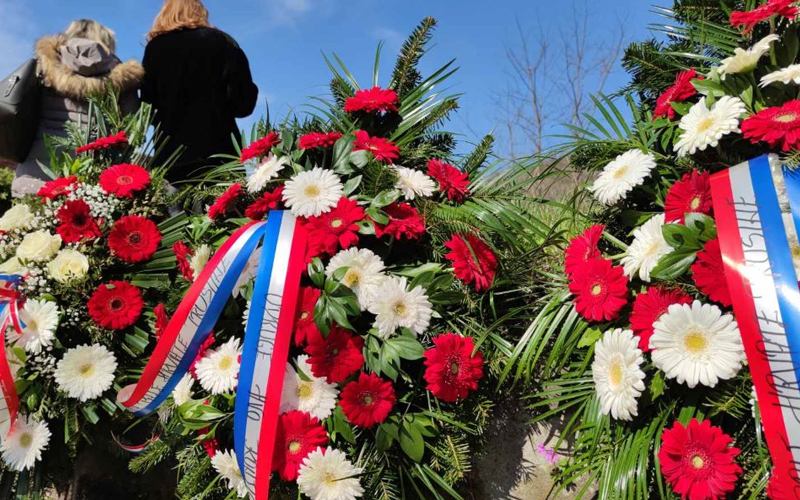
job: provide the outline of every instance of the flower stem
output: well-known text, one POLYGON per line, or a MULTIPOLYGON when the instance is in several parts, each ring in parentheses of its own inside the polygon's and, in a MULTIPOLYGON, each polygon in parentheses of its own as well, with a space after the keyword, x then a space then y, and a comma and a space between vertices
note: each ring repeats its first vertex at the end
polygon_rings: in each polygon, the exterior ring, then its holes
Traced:
POLYGON ((603 237, 615 246, 619 248, 624 251, 627 251, 628 245, 623 242, 612 235, 608 231, 603 231, 603 237))

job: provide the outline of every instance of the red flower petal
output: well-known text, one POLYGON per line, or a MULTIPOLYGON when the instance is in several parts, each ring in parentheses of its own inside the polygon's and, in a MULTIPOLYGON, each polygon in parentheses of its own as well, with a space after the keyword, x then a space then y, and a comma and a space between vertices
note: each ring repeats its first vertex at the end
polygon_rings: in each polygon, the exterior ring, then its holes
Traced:
POLYGON ((383 209, 385 213, 389 217, 389 221, 386 225, 375 222, 374 226, 376 236, 380 238, 386 235, 399 239, 417 239, 425 233, 425 228, 424 221, 416 208, 406 203, 400 202, 396 202, 389 205, 383 209))
POLYGON ((391 164, 395 160, 399 158, 399 148, 392 142, 386 139, 378 137, 370 137, 366 131, 360 130, 355 132, 355 138, 353 151, 357 151, 362 150, 371 152, 376 160, 391 164))
POLYGON ((90 207, 85 201, 79 199, 66 201, 57 212, 56 217, 59 224, 55 229, 65 243, 73 243, 100 238, 102 235, 97 222, 91 214, 90 207))
POLYGON ((269 132, 264 138, 257 140, 242 150, 240 157, 240 162, 244 163, 253 158, 260 158, 267 155, 273 147, 281 143, 279 136, 276 132, 269 132))
POLYGON ((453 262, 454 274, 467 284, 474 283, 476 291, 484 291, 489 289, 494 279, 498 263, 497 258, 489 246, 472 234, 465 235, 454 235, 444 245, 452 251, 444 256, 453 262))
POLYGON ((291 411, 279 416, 275 437, 272 465, 272 471, 277 471, 283 481, 293 481, 297 479, 300 467, 305 458, 319 447, 325 447, 328 443, 328 436, 324 427, 319 423, 318 419, 304 412, 298 411, 291 411))
POLYGON ((565 271, 567 275, 572 274, 576 269, 587 262, 601 257, 601 253, 597 246, 605 229, 605 225, 593 225, 580 235, 572 239, 568 247, 565 252, 565 271))
POLYGON ((725 306, 731 306, 732 302, 726 280, 719 242, 720 241, 716 238, 705 243, 703 250, 698 253, 695 263, 690 267, 693 274, 693 280, 700 291, 708 296, 711 300, 719 303, 725 306))
POLYGON ((239 197, 243 194, 243 190, 241 184, 232 184, 223 194, 219 196, 208 210, 208 215, 211 220, 217 220, 225 216, 239 197))
POLYGON ((340 404, 345 415, 352 424, 361 427, 370 428, 384 421, 390 413, 394 405, 396 397, 392 383, 384 380, 374 374, 369 374, 362 372, 357 380, 351 381, 342 389, 340 404))
POLYGON ((349 331, 337 326, 333 326, 327 336, 323 337, 319 332, 309 332, 308 343, 304 351, 309 355, 309 363, 314 376, 320 378, 326 378, 328 383, 341 383, 361 368, 364 363, 362 351, 364 340, 361 336, 354 336, 349 331))
POLYGON ((451 403, 467 397, 470 393, 478 388, 478 381, 483 377, 483 359, 481 351, 473 354, 475 346, 472 338, 446 332, 433 338, 434 347, 425 352, 425 363, 426 368, 424 378, 428 384, 427 389, 440 399, 451 403))
POLYGON ((630 318, 631 328, 639 338, 639 347, 644 353, 649 351, 649 340, 653 333, 653 324, 665 313, 671 304, 692 304, 692 297, 678 289, 667 290, 654 286, 650 286, 647 291, 636 296, 630 318))
POLYGON ((392 89, 383 89, 379 87, 373 87, 372 89, 360 90, 356 92, 355 96, 348 98, 345 103, 344 110, 347 112, 352 113, 361 111, 369 113, 380 113, 392 111, 397 111, 399 104, 397 94, 392 89))
POLYGON ((800 100, 793 100, 785 103, 780 107, 773 107, 767 108, 749 117, 742 122, 741 127, 743 135, 755 144, 761 141, 768 143, 770 147, 778 147, 785 151, 796 149, 800 146, 800 100))
POLYGON ((149 260, 157 250, 162 238, 155 223, 147 218, 135 215, 121 217, 114 225, 108 236, 109 248, 114 255, 126 262, 137 263, 149 260))
POLYGON ((120 281, 111 281, 107 284, 101 285, 95 290, 87 304, 89 313, 95 323, 104 328, 115 330, 121 330, 134 324, 140 316, 144 303, 140 292, 138 288, 126 282, 120 281))
POLYGON ((621 310, 627 303, 627 287, 628 279, 624 276, 622 267, 615 267, 609 259, 594 259, 577 268, 570 277, 569 290, 575 297, 576 310, 583 317, 592 321, 599 321, 616 319, 619 315, 621 310))
POLYGON ((311 149, 332 147, 343 135, 339 132, 320 133, 318 132, 310 132, 300 137, 298 144, 299 149, 311 149))
POLYGON ((470 193, 467 187, 469 183, 468 175, 451 165, 436 159, 432 159, 427 162, 428 171, 428 175, 438 182, 440 191, 445 193, 450 201, 462 202, 465 197, 470 193))

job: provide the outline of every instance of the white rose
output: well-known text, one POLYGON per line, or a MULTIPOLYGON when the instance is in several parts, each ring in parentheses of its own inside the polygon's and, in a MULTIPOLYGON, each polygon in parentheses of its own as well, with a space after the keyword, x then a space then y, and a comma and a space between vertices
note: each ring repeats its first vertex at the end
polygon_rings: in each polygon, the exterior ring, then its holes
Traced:
POLYGON ((0 265, 0 274, 11 275, 15 274, 20 275, 25 274, 27 270, 20 262, 17 257, 12 257, 0 265))
POLYGON ((49 232, 40 230, 25 235, 22 241, 17 248, 16 255, 20 260, 37 261, 45 261, 51 259, 59 249, 62 241, 60 236, 50 234, 49 232))
POLYGON ((16 204, 4 213, 0 219, 0 230, 8 232, 18 229, 22 229, 32 222, 34 217, 28 205, 24 204, 16 204))
POLYGON ((83 277, 87 274, 89 267, 89 262, 86 256, 77 250, 69 249, 62 249, 57 255, 47 266, 50 277, 61 283, 65 283, 73 279, 78 279, 83 277))

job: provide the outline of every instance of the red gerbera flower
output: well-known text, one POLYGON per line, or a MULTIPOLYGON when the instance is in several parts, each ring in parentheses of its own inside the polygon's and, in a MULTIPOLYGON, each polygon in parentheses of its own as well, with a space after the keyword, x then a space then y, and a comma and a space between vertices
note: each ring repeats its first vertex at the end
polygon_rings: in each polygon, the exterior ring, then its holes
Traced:
POLYGON ((306 149, 327 148, 332 146, 342 137, 342 133, 338 132, 321 133, 317 132, 310 132, 300 137, 298 144, 299 149, 306 149))
POLYGON ((734 27, 745 25, 743 33, 749 32, 760 22, 766 20, 775 15, 779 15, 788 19, 792 20, 796 18, 798 13, 798 9, 792 5, 797 1, 795 0, 769 0, 768 3, 761 5, 750 11, 733 11, 730 16, 730 24, 734 27))
POLYGON ((148 171, 144 168, 138 165, 128 164, 119 164, 108 168, 100 174, 98 182, 105 192, 120 197, 132 198, 135 192, 145 189, 149 184, 151 179, 148 171))
POLYGON ((149 219, 136 215, 129 215, 121 218, 116 222, 108 235, 108 243, 112 253, 124 261, 131 263, 138 263, 150 259, 157 249, 162 237, 155 223, 149 219))
POLYGON ((742 470, 734 459, 740 453, 740 449, 730 446, 734 441, 718 427, 712 426, 708 420, 699 423, 694 417, 685 428, 679 421, 670 429, 665 429, 662 436, 662 445, 658 455, 662 474, 675 493, 680 494, 682 499, 697 500, 711 500, 722 499, 735 488, 735 484, 742 470))
POLYGON ((346 249, 358 243, 359 239, 358 233, 359 227, 358 222, 364 219, 365 215, 363 208, 359 206, 356 200, 342 197, 334 208, 324 214, 309 217, 306 226, 308 233, 308 245, 310 254, 316 256, 322 254, 332 255, 340 249, 346 249))
POLYGON ((436 159, 432 159, 427 162, 428 171, 428 175, 435 179, 439 184, 439 190, 447 195, 448 199, 452 201, 461 202, 469 193, 468 187, 469 182, 468 175, 449 164, 436 159))
POLYGON ((708 215, 712 214, 712 199, 710 185, 710 175, 706 172, 701 173, 695 170, 684 174, 681 180, 673 184, 666 195, 664 211, 668 222, 675 221, 684 223, 684 213, 700 213, 708 215))
POLYGON ((616 319, 627 302, 627 285, 628 279, 624 276, 622 267, 615 267, 609 259, 594 259, 577 268, 570 277, 569 290, 575 297, 576 311, 587 320, 598 321, 616 319))
POLYGON ((427 388, 435 396, 444 401, 452 403, 465 398, 473 391, 478 388, 478 381, 483 377, 483 357, 480 351, 474 353, 475 346, 472 338, 450 333, 444 333, 433 338, 434 347, 425 352, 425 363, 426 369, 424 377, 428 384, 427 388))
POLYGON ((303 460, 313 451, 320 447, 325 447, 328 443, 328 436, 324 427, 319 423, 318 419, 302 411, 290 411, 279 416, 275 437, 272 465, 272 471, 277 471, 282 479, 286 481, 292 481, 296 480, 303 460))
POLYGON ((320 335, 319 331, 314 320, 314 308, 321 294, 321 290, 311 287, 301 287, 300 292, 300 299, 298 302, 298 308, 296 316, 294 338, 295 345, 299 346, 305 343, 313 334, 320 335))
POLYGON ((399 148, 392 142, 386 139, 378 137, 370 137, 366 131, 360 130, 355 132, 355 138, 353 151, 365 150, 372 153, 376 160, 383 162, 390 163, 399 158, 399 148))
POLYGON ((93 142, 77 148, 76 150, 76 154, 80 154, 89 151, 108 149, 117 146, 123 146, 128 144, 128 140, 125 131, 121 131, 118 133, 111 136, 100 138, 93 142))
POLYGON ((362 372, 358 379, 350 382, 342 389, 340 404, 345 415, 352 424, 361 427, 370 428, 386 419, 393 408, 396 398, 392 383, 384 380, 376 375, 362 372))
POLYGON ((731 306, 732 302, 725 275, 719 240, 716 238, 705 243, 703 250, 697 253, 696 261, 691 267, 694 282, 698 289, 712 300, 726 306, 731 306))
POLYGON ((767 142, 770 147, 779 147, 784 151, 789 151, 800 146, 800 100, 793 100, 785 103, 780 107, 773 107, 767 108, 749 117, 742 122, 741 127, 744 137, 750 139, 751 143, 755 144, 761 141, 767 142))
POLYGON ((70 177, 60 178, 47 182, 38 190, 37 195, 51 200, 70 193, 72 192, 72 188, 79 182, 76 176, 68 176, 70 177))
POLYGON ((601 257, 601 253, 598 248, 598 244, 605 229, 605 225, 593 225, 580 235, 572 239, 568 247, 565 252, 565 271, 567 275, 571 274, 579 267, 591 260, 596 259, 601 257))
POLYGON ((238 183, 231 186, 215 200, 214 204, 209 207, 208 211, 208 215, 211 220, 217 220, 225 215, 237 200, 243 193, 242 186, 238 183))
POLYGON ((164 304, 159 304, 154 308, 155 324, 154 323, 155 331, 155 336, 157 340, 162 336, 169 322, 169 317, 167 314, 164 304))
POLYGON ((242 150, 239 162, 244 163, 251 159, 257 159, 267 155, 275 145, 280 144, 281 140, 277 132, 269 132, 264 138, 257 140, 242 150))
POLYGON ((308 344, 304 351, 310 356, 309 361, 313 375, 319 378, 325 377, 328 383, 341 383, 362 367, 364 361, 362 350, 364 342, 362 337, 352 335, 349 331, 334 325, 326 337, 322 337, 321 333, 307 332, 308 344))
POLYGON ((453 262, 454 274, 466 284, 473 283, 477 291, 487 290, 491 285, 495 276, 498 262, 497 258, 489 246, 472 234, 460 235, 454 234, 450 240, 443 245, 452 251, 444 256, 453 262))
POLYGON ((348 98, 345 103, 344 110, 350 113, 361 111, 369 113, 381 113, 391 111, 397 111, 398 105, 399 104, 397 94, 392 89, 383 89, 379 87, 374 87, 370 89, 357 91, 354 97, 348 98))
MULTIPOLYGON (((201 436, 201 443, 203 447, 209 458, 213 458, 216 453, 217 453, 219 445, 218 439, 215 437, 211 438, 207 436, 210 431, 210 427, 206 427, 199 430, 198 432, 201 436)), ((203 403, 208 405, 208 400, 203 403)))
POLYGON ((189 259, 193 254, 193 251, 184 243, 180 239, 173 244, 172 249, 173 252, 176 256, 177 263, 180 271, 185 279, 190 282, 194 282, 194 277, 192 268, 189 259))
POLYGON ((271 192, 267 191, 259 198, 246 208, 245 212, 245 216, 253 220, 262 220, 269 211, 278 209, 281 205, 284 186, 279 186, 271 192))
POLYGON ((139 289, 135 286, 123 281, 110 281, 109 283, 100 285, 93 293, 87 305, 89 314, 95 323, 104 328, 115 330, 121 330, 134 324, 141 314, 144 303, 139 289))
POLYGON ((703 76, 698 76, 694 68, 686 71, 682 71, 677 74, 674 84, 668 88, 658 97, 654 113, 654 118, 667 116, 669 119, 673 119, 675 115, 675 111, 671 105, 674 101, 676 103, 683 102, 695 95, 697 92, 691 81, 694 79, 703 80, 703 76))
POLYGON ((197 379, 196 370, 196 366, 198 362, 204 358, 207 352, 215 342, 215 337, 212 331, 200 346, 196 355, 189 368, 189 372, 193 378, 197 379))
POLYGON ((91 216, 90 206, 83 200, 78 199, 65 202, 58 211, 56 217, 59 223, 56 229, 57 232, 65 243, 75 243, 85 240, 89 240, 101 237, 102 234, 95 219, 91 216))
POLYGON ((665 313, 671 304, 691 304, 693 298, 679 289, 671 289, 667 290, 651 285, 646 292, 638 294, 634 301, 630 321, 632 330, 639 338, 639 348, 645 352, 649 351, 649 340, 653 333, 653 324, 665 313))
POLYGON ((383 209, 390 221, 386 224, 374 223, 376 236, 380 238, 387 234, 397 239, 417 239, 426 232, 424 222, 417 209, 406 203, 396 202, 391 204, 383 209))

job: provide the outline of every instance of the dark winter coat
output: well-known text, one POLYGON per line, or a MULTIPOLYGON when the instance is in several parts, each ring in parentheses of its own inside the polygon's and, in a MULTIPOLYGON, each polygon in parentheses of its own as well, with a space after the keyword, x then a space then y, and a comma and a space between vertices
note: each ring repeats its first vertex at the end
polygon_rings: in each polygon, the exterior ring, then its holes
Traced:
POLYGON ((168 141, 161 159, 165 158, 181 146, 186 147, 177 164, 166 176, 171 180, 183 180, 195 169, 214 162, 208 158, 216 154, 234 152, 232 136, 239 142, 240 136, 235 119, 249 116, 253 112, 258 96, 258 87, 253 83, 248 61, 244 53, 233 39, 222 31, 212 28, 176 30, 156 37, 148 43, 143 60, 145 79, 142 90, 142 100, 151 103, 156 111, 156 120, 168 141))
POLYGON ((87 124, 89 105, 87 99, 90 95, 99 95, 106 91, 106 87, 110 84, 120 92, 120 107, 124 113, 136 112, 139 105, 137 90, 143 79, 144 71, 141 65, 134 61, 123 63, 113 54, 109 53, 102 45, 95 41, 78 38, 70 40, 63 46, 58 45, 57 36, 43 37, 36 42, 35 53, 43 86, 41 113, 37 136, 27 159, 17 167, 15 183, 12 188, 16 196, 36 191, 42 180, 49 179, 38 165, 37 160, 47 165, 49 161, 49 155, 44 142, 44 136, 66 136, 65 127, 68 122, 87 124))

